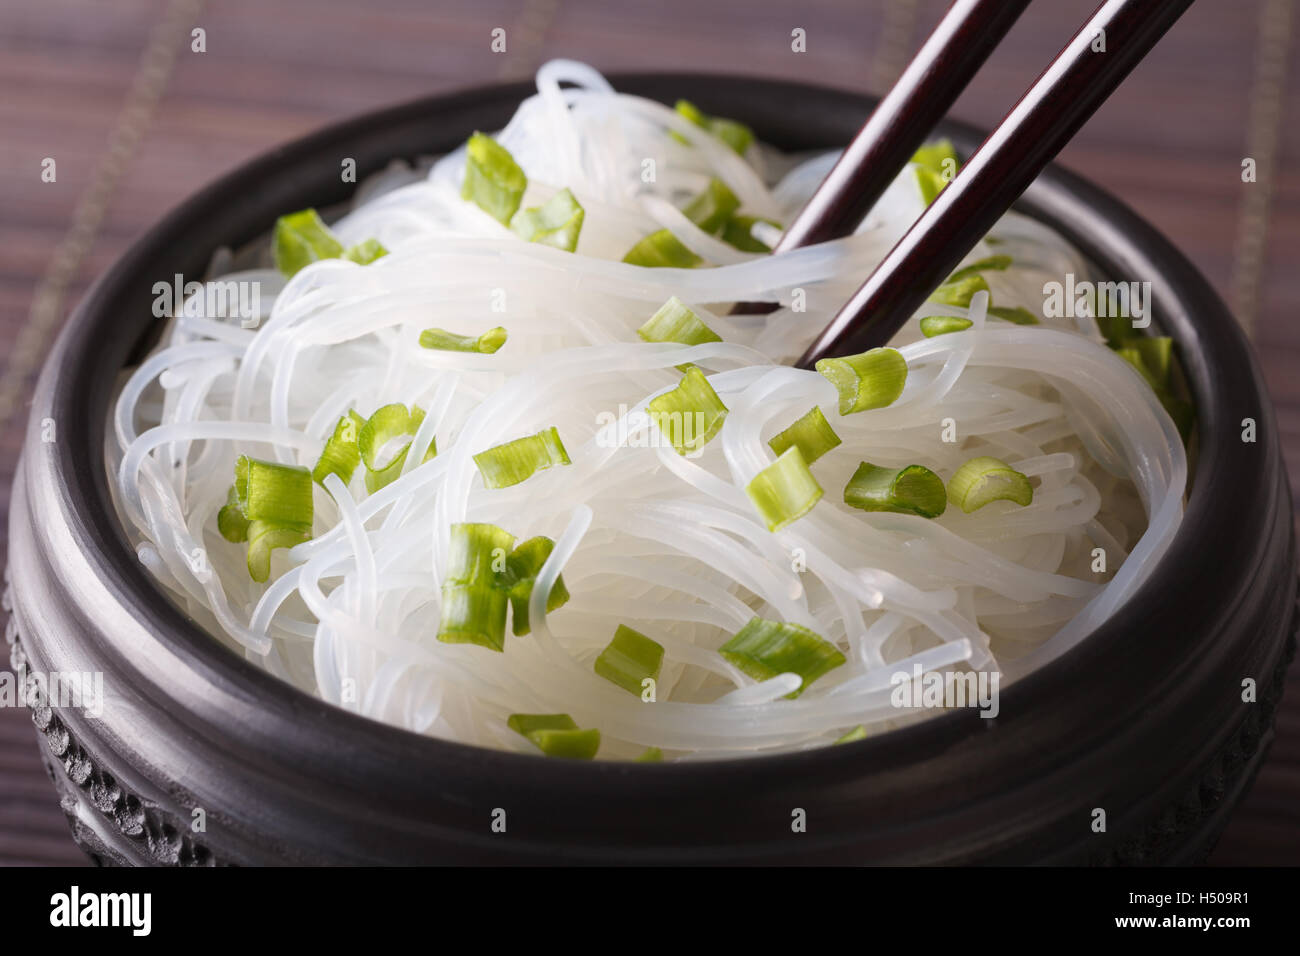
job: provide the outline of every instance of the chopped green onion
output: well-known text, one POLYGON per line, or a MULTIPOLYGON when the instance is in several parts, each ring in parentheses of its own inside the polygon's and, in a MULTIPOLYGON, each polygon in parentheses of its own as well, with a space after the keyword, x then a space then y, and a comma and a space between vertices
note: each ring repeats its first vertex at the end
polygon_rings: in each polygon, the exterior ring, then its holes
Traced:
POLYGON ((312 479, 321 484, 329 473, 337 474, 346 486, 350 483, 354 473, 360 462, 357 440, 361 429, 365 424, 365 420, 352 409, 339 419, 312 472, 312 479))
MULTIPOLYGON (((537 536, 527 540, 515 548, 507 558, 507 577, 509 585, 509 598, 512 609, 512 629, 515 636, 523 636, 530 633, 529 604, 536 578, 554 548, 554 541, 548 537, 537 536)), ((570 597, 561 574, 556 580, 548 596, 546 609, 549 614, 565 604, 570 597)))
POLYGON ((373 494, 377 492, 400 477, 409 449, 409 443, 401 448, 384 467, 366 470, 364 481, 368 493, 373 494))
MULTIPOLYGON (((1167 337, 1133 336, 1128 314, 1121 315, 1098 317, 1096 321, 1110 348, 1135 367, 1148 382, 1177 427, 1184 444, 1189 439, 1195 416, 1194 406, 1171 393, 1170 385, 1173 362, 1172 340, 1167 337)), ((1096 297, 1095 292, 1092 296, 1094 313, 1096 297)))
POLYGON ((1153 390, 1157 390, 1161 387, 1153 372, 1149 368, 1140 350, 1130 345, 1114 349, 1115 354, 1122 358, 1136 370, 1153 390))
POLYGON ((570 459, 556 428, 552 426, 535 434, 492 447, 473 456, 486 488, 497 489, 515 485, 531 477, 535 472, 549 468, 554 465, 570 465, 570 459))
POLYGON ((683 208, 683 213, 704 232, 714 234, 721 232, 731 217, 740 208, 740 200, 722 180, 713 177, 706 188, 683 208))
POLYGON ((709 127, 710 131, 729 146, 739 155, 743 156, 754 141, 754 133, 749 127, 735 120, 715 117, 711 119, 709 127))
POLYGON ((1013 261, 1011 255, 999 254, 979 260, 959 269, 951 274, 945 282, 950 283, 971 277, 985 271, 1004 271, 1012 265, 1013 261))
POLYGON ((952 144, 947 138, 932 144, 923 146, 916 151, 911 160, 925 204, 929 205, 948 184, 950 174, 955 175, 958 168, 958 157, 952 144), (951 167, 947 166, 945 161, 951 161, 951 167))
MULTIPOLYGON (((675 106, 676 111, 695 125, 710 132, 722 140, 738 154, 743 156, 754 139, 753 130, 738 121, 722 118, 710 117, 687 100, 678 100, 675 106)), ((684 138, 674 132, 673 135, 677 140, 685 142, 684 138)))
POLYGON ((542 205, 515 213, 509 228, 523 239, 571 252, 575 250, 584 219, 584 210, 569 189, 565 188, 556 193, 552 198, 542 205))
POLYGON ((530 740, 547 756, 591 760, 596 754, 600 745, 600 731, 595 729, 581 730, 568 714, 511 714, 507 721, 509 728, 530 740))
POLYGON ((795 673, 803 679, 800 687, 785 697, 793 699, 820 677, 846 662, 846 658, 835 646, 807 628, 797 624, 775 621, 754 617, 733 637, 719 649, 722 656, 747 675, 761 682, 786 673, 795 673))
POLYGON ((489 354, 493 354, 504 345, 508 337, 507 330, 502 327, 495 327, 478 336, 461 335, 437 328, 424 329, 419 335, 419 345, 424 348, 434 350, 489 354))
POLYGON ((638 329, 638 335, 646 342, 672 342, 691 346, 722 341, 721 337, 706 325, 695 312, 674 295, 669 298, 657 312, 638 329))
POLYGON ((1019 325, 1035 325, 1040 324, 1038 317, 1028 310, 1022 307, 1014 307, 994 306, 990 305, 987 311, 990 316, 1019 325))
POLYGON ((680 99, 675 102, 675 111, 693 124, 701 128, 707 129, 709 119, 705 113, 688 100, 680 99))
POLYGON ((273 240, 273 256, 276 267, 287 277, 291 277, 309 264, 322 259, 337 258, 344 252, 343 247, 314 209, 309 208, 279 218, 275 226, 273 240))
POLYGON ((693 252, 680 242, 670 230, 662 229, 646 236, 630 249, 623 258, 622 262, 649 268, 696 268, 704 263, 704 259, 693 252))
POLYGON ((504 225, 508 225, 520 206, 527 184, 527 177, 508 151, 493 139, 476 131, 467 141, 467 159, 461 197, 473 202, 504 225))
POLYGON ((814 368, 835 386, 839 395, 839 413, 843 415, 890 405, 901 395, 907 378, 908 368, 902 354, 893 348, 881 347, 860 354, 839 358, 820 359, 814 368))
POLYGON ((1032 502, 1033 491, 1028 478, 997 458, 984 456, 971 459, 958 468, 948 483, 948 497, 966 513, 970 513, 994 501, 1007 500, 1022 506, 1028 505, 1032 502))
POLYGON ((768 253, 772 248, 752 235, 753 226, 760 221, 781 229, 780 223, 767 218, 735 214, 729 218, 723 229, 721 239, 741 251, 756 253, 768 253))
POLYGON ((979 291, 990 292, 987 282, 982 275, 975 274, 958 279, 947 281, 939 286, 930 296, 928 301, 945 305, 956 306, 965 308, 969 307, 972 297, 979 291))
POLYGON ((367 265, 389 254, 388 250, 376 239, 371 238, 348 248, 343 252, 343 258, 361 265, 367 265))
POLYGON ((483 523, 458 523, 451 526, 447 575, 441 587, 441 617, 437 640, 447 643, 472 643, 498 651, 504 649, 509 580, 507 569, 508 557, 514 542, 514 536, 494 525, 483 523))
POLYGON ((859 724, 835 740, 833 744, 842 744, 856 741, 866 739, 867 735, 865 725, 859 724))
POLYGON ((841 440, 828 422, 819 406, 815 406, 791 425, 771 438, 768 443, 776 455, 781 455, 790 447, 794 446, 798 448, 805 462, 810 465, 829 451, 841 444, 841 440))
POLYGON ((290 547, 310 539, 313 515, 312 476, 306 468, 240 456, 235 463, 235 480, 226 505, 218 512, 218 529, 227 540, 248 542, 247 565, 250 576, 254 581, 263 582, 269 578, 272 549, 290 547))
MULTIPOLYGON (((399 477, 410 446, 409 441, 395 452, 389 461, 382 466, 378 464, 378 453, 393 439, 403 436, 414 436, 425 416, 424 410, 415 405, 411 410, 399 403, 392 403, 377 410, 363 425, 358 433, 357 444, 360 457, 367 469, 365 480, 368 491, 374 493, 399 477)), ((436 454, 436 444, 432 443, 425 457, 426 461, 436 454)))
POLYGON ((390 440, 404 435, 413 435, 423 420, 424 411, 416 406, 413 412, 401 403, 393 403, 379 408, 362 426, 357 437, 359 456, 369 470, 379 470, 377 455, 390 440))
POLYGON ((269 578, 270 570, 271 552, 277 548, 290 548, 306 541, 311 537, 310 524, 282 524, 266 521, 252 521, 248 528, 248 538, 247 567, 251 578, 258 583, 264 582, 269 578))
POLYGON ((641 755, 636 758, 634 762, 663 762, 663 751, 658 747, 648 747, 641 755))
POLYGON ((225 539, 234 543, 239 543, 247 540, 250 521, 243 513, 235 487, 232 485, 229 490, 227 502, 218 512, 218 530, 225 539))
POLYGON ((594 665, 595 673, 633 694, 640 697, 643 692, 643 681, 647 679, 657 680, 662 666, 665 649, 659 643, 620 623, 613 638, 596 659, 594 665))
POLYGON ((775 461, 759 472, 746 487, 746 492, 771 532, 777 532, 808 513, 825 493, 810 471, 797 445, 790 445, 775 461))
POLYGON ((946 510, 947 497, 943 480, 931 470, 919 465, 911 465, 898 469, 889 469, 866 462, 862 462, 844 489, 844 500, 846 504, 864 511, 914 514, 926 518, 936 518, 946 510))
POLYGON ((699 450, 712 439, 723 426, 728 410, 699 367, 690 366, 674 389, 657 396, 648 403, 648 412, 657 427, 668 439, 681 456, 699 450))
POLYGON ((312 484, 311 473, 305 468, 240 456, 235 464, 235 489, 240 510, 249 521, 260 521, 272 524, 310 525, 313 517, 312 484))
POLYGON ((1129 351, 1135 353, 1142 366, 1140 369, 1156 388, 1165 388, 1169 386, 1172 366, 1172 339, 1168 337, 1131 337, 1122 340, 1117 351, 1129 351))
POLYGON ((1113 349, 1122 346, 1123 342, 1132 336, 1133 330, 1131 326, 1131 319, 1125 314, 1102 316, 1096 319, 1099 329, 1107 340, 1107 345, 1113 349))
POLYGON ((923 335, 927 338, 966 330, 972 327, 973 323, 969 318, 939 315, 924 316, 920 321, 920 329, 923 335))
POLYGON ((1170 390, 1170 381, 1172 366, 1172 339, 1159 337, 1155 338, 1129 338, 1121 340, 1123 344, 1113 349, 1117 354, 1134 367, 1149 385, 1177 427, 1181 437, 1186 441, 1194 420, 1194 413, 1191 405, 1174 395, 1170 390))

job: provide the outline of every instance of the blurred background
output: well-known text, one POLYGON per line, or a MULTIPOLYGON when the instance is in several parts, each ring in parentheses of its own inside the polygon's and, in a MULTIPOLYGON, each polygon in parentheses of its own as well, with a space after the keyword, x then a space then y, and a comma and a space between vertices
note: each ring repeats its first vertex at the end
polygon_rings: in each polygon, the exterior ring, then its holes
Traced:
MULTIPOLYGON (((336 119, 423 95, 530 75, 545 58, 579 58, 603 70, 687 70, 766 75, 879 93, 888 87, 948 6, 945 0, 438 0, 39 0, 0 0, 0 524, 7 527, 8 488, 21 438, 31 382, 61 322, 91 281, 157 218, 192 192, 252 156, 336 119), (491 30, 507 30, 507 54, 490 53, 491 30), (807 52, 791 52, 791 29, 806 30, 807 52), (56 159, 57 181, 41 181, 46 157, 56 159), (205 52, 192 50, 191 29, 204 29, 205 52)), ((1294 485, 1300 473, 1300 75, 1294 0, 1199 0, 1063 153, 1060 161, 1119 196, 1174 240, 1210 279, 1252 337, 1278 412, 1294 485), (1256 182, 1242 182, 1242 162, 1256 160, 1256 182)), ((1270 758, 1210 861, 1217 864, 1300 864, 1300 673, 1293 667, 1270 758)), ((0 708, 0 864, 80 863, 38 754, 27 711, 0 708)), ((1096 0, 1041 0, 1032 5, 953 110, 956 117, 987 126, 995 124, 1096 5, 1096 0)))

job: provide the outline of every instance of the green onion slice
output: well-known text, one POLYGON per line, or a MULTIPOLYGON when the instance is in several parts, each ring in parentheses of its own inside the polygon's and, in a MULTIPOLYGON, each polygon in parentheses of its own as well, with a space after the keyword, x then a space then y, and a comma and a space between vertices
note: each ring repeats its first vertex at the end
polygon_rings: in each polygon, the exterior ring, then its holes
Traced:
POLYGON ((634 762, 643 762, 647 763, 654 762, 663 762, 663 751, 658 747, 648 747, 641 755, 636 758, 634 762))
POLYGON ((312 484, 311 473, 305 468, 240 456, 235 465, 235 490, 240 510, 249 521, 261 521, 271 524, 310 525, 313 517, 312 484))
POLYGON ((708 116, 691 102, 683 99, 678 99, 675 104, 675 111, 682 116, 695 125, 701 128, 707 129, 709 120, 708 116))
POLYGON ((775 454, 780 455, 792 446, 798 448, 806 464, 810 465, 829 451, 841 444, 841 440, 828 422, 819 406, 815 406, 791 425, 771 438, 768 443, 775 454))
POLYGON ((240 456, 235 463, 235 481, 226 504, 218 514, 218 529, 229 541, 248 541, 247 564, 250 577, 257 582, 267 581, 270 571, 271 550, 281 547, 291 547, 310 539, 313 516, 312 475, 306 468, 240 456))
POLYGON ((525 240, 573 252, 576 247, 585 216, 584 210, 568 188, 559 191, 543 205, 518 212, 510 221, 510 229, 525 240))
POLYGON ((1019 325, 1035 325, 1040 324, 1039 318, 1027 309, 1019 307, 989 306, 987 311, 990 316, 1019 325))
POLYGON ((1032 502, 1033 491, 1028 478, 1015 470, 999 459, 988 456, 972 458, 957 469, 948 484, 948 497, 966 513, 970 513, 994 501, 1007 500, 1022 506, 1028 505, 1032 502))
POLYGON ((251 578, 258 583, 265 582, 269 577, 270 573, 271 551, 277 548, 291 548, 310 539, 311 535, 310 524, 282 524, 266 521, 252 521, 248 527, 248 540, 247 567, 251 578))
MULTIPOLYGON (((407 407, 397 402, 380 408, 363 425, 358 435, 358 450, 361 458, 366 465, 365 486, 372 495, 401 476, 411 443, 407 442, 397 449, 388 462, 382 466, 377 463, 378 455, 388 442, 403 436, 414 436, 425 416, 424 410, 418 406, 407 407)), ((436 456, 436 436, 431 441, 422 461, 427 461, 436 456)))
MULTIPOLYGON (((399 477, 410 446, 409 441, 395 452, 390 460, 382 466, 378 463, 379 452, 393 439, 403 436, 414 436, 425 416, 424 410, 415 405, 410 409, 399 403, 393 403, 380 408, 362 425, 357 438, 358 452, 367 469, 365 481, 368 491, 374 493, 399 477)), ((426 461, 436 454, 436 443, 432 443, 425 457, 426 461)))
POLYGON ((793 699, 820 677, 846 662, 846 658, 835 646, 807 628, 797 624, 767 620, 755 617, 719 649, 722 656, 747 675, 759 681, 767 680, 784 673, 795 673, 803 679, 800 687, 785 697, 793 699))
POLYGON ((374 494, 401 476, 403 468, 409 449, 409 443, 401 448, 384 467, 376 469, 367 469, 364 478, 365 486, 369 494, 374 494))
POLYGON ((864 739, 867 737, 865 725, 859 724, 835 740, 833 744, 842 744, 864 739))
POLYGON ((338 475, 345 486, 350 483, 354 473, 360 462, 357 440, 361 429, 365 424, 365 420, 352 409, 339 419, 312 472, 312 479, 322 485, 326 476, 331 473, 338 475))
POLYGON ((594 665, 595 673, 640 698, 643 692, 643 681, 648 678, 657 681, 664 657, 663 645, 620 623, 613 638, 596 659, 594 665))
POLYGON ((570 459, 556 428, 552 426, 535 434, 492 447, 473 456, 486 488, 497 489, 512 486, 526 480, 538 471, 557 465, 570 465, 570 459))
POLYGON ((367 265, 389 254, 389 252, 377 239, 371 238, 345 249, 342 255, 343 258, 361 265, 367 265))
POLYGON ((392 403, 377 410, 362 426, 358 434, 357 443, 360 457, 369 470, 379 470, 377 456, 387 442, 402 435, 413 435, 424 418, 424 411, 417 407, 412 411, 401 403, 392 403))
POLYGON ((979 291, 990 292, 987 282, 982 275, 974 274, 955 280, 949 280, 939 286, 930 296, 928 301, 940 304, 968 308, 972 298, 979 291))
POLYGON ((986 271, 1004 271, 1012 265, 1013 261, 1011 255, 999 254, 979 260, 959 269, 950 275, 945 282, 950 283, 971 277, 986 271))
POLYGON ((946 186, 949 180, 945 166, 946 159, 951 161, 951 169, 954 174, 958 168, 958 158, 951 142, 947 138, 932 144, 926 145, 917 150, 910 160, 915 171, 924 202, 928 206, 946 186))
POLYGON ((820 359, 814 368, 835 386, 839 395, 839 411, 842 415, 890 405, 902 394, 908 372, 907 363, 899 351, 882 346, 856 355, 839 358, 820 359))
POLYGON ((973 321, 969 319, 955 316, 933 315, 923 317, 920 321, 920 329, 923 335, 928 338, 966 330, 973 326, 973 321))
MULTIPOLYGON (((1131 318, 1125 314, 1096 317, 1098 327, 1112 349, 1121 347, 1125 340, 1132 336, 1131 318)), ((1095 302, 1095 293, 1089 297, 1092 302, 1091 309, 1095 316, 1097 310, 1095 302)))
POLYGON ((926 518, 937 518, 946 510, 947 496, 942 479, 931 470, 919 465, 911 465, 898 469, 889 469, 866 462, 862 462, 844 489, 844 500, 846 504, 864 511, 914 514, 926 518))
POLYGON ((638 329, 638 335, 646 342, 672 342, 691 346, 723 341, 690 307, 675 296, 669 298, 659 310, 638 329))
POLYGON ((728 410, 701 370, 690 365, 676 388, 657 396, 648 403, 649 416, 658 428, 669 440, 679 454, 684 455, 702 449, 723 426, 728 410))
MULTIPOLYGON (((507 579, 509 586, 509 598, 512 609, 512 629, 515 636, 523 636, 530 633, 529 604, 536 578, 554 548, 554 541, 549 537, 537 536, 527 540, 516 547, 507 557, 507 579)), ((561 574, 556 580, 548 596, 546 607, 548 613, 555 611, 570 599, 561 574)))
POLYGON ((739 155, 743 156, 753 142, 755 137, 753 131, 746 125, 734 120, 717 117, 713 117, 710 122, 709 128, 712 133, 728 145, 739 155))
MULTIPOLYGON (((1135 354, 1141 365, 1140 371, 1158 388, 1165 388, 1169 387, 1172 365, 1172 339, 1168 337, 1132 337, 1121 340, 1117 352, 1127 351, 1135 354)), ((1126 359, 1133 361, 1126 354, 1126 359)))
POLYGON ((514 536, 494 525, 483 523, 459 523, 451 526, 447 575, 441 587, 441 617, 437 639, 446 643, 472 643, 498 651, 504 648, 509 582, 508 559, 514 540, 514 536))
POLYGON ((478 336, 461 335, 437 328, 424 329, 419 335, 419 345, 424 348, 433 350, 488 354, 493 354, 503 346, 508 338, 507 330, 502 327, 495 327, 478 336))
POLYGON ((772 250, 767 244, 752 235, 753 226, 760 221, 781 229, 781 224, 777 221, 761 217, 736 214, 730 217, 724 227, 721 236, 724 241, 741 251, 755 253, 767 253, 772 250))
MULTIPOLYGON (((678 100, 675 106, 676 111, 695 125, 710 132, 722 140, 738 154, 743 156, 754 140, 754 133, 749 127, 737 121, 723 118, 711 117, 701 111, 693 104, 685 100, 678 100)), ((674 132, 673 136, 681 142, 685 139, 674 132)))
POLYGON ((309 264, 322 259, 336 258, 343 254, 343 247, 314 209, 308 208, 279 218, 275 225, 272 245, 274 262, 279 271, 290 278, 309 264))
POLYGON ((1129 345, 1114 349, 1115 354, 1122 358, 1136 370, 1153 390, 1161 388, 1154 373, 1150 370, 1140 350, 1129 345))
POLYGON ((527 177, 508 151, 493 139, 476 131, 467 141, 467 159, 461 195, 465 199, 473 201, 482 209, 507 227, 520 206, 527 184, 527 177))
POLYGON ((823 490, 811 473, 797 445, 791 445, 772 463, 758 473, 746 487, 746 492, 771 532, 777 532, 808 513, 823 496, 823 490))
POLYGON ((595 729, 581 730, 568 714, 512 714, 508 719, 508 727, 534 743, 546 756, 590 760, 597 754, 600 744, 600 731, 595 729))
POLYGON ((740 208, 740 200, 722 180, 713 177, 704 191, 689 202, 683 209, 683 213, 704 232, 712 234, 720 233, 732 216, 740 208))
POLYGON ((1112 346, 1118 355, 1134 366, 1148 383, 1175 424, 1184 442, 1189 438, 1195 415, 1192 405, 1174 395, 1171 390, 1171 381, 1173 362, 1172 340, 1167 337, 1124 337, 1118 339, 1112 346))
POLYGON ((233 484, 229 490, 227 502, 218 512, 218 530, 225 539, 234 543, 239 543, 247 540, 250 521, 243 512, 236 489, 233 484))
POLYGON ((622 262, 649 268, 696 268, 704 264, 704 259, 690 250, 668 229, 662 229, 646 236, 630 249, 623 258, 622 262))

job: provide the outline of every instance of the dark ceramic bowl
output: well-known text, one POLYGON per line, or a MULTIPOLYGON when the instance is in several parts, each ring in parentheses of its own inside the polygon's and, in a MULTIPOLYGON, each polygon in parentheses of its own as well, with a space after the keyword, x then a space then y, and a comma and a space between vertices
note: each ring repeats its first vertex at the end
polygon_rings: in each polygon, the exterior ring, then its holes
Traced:
MULTIPOLYGON (((1184 524, 1166 556, 1129 603, 1073 651, 1003 691, 997 720, 957 712, 852 745, 737 761, 656 765, 551 761, 422 738, 333 708, 282 684, 212 640, 169 601, 138 562, 110 505, 102 448, 115 378, 152 340, 152 284, 160 277, 202 274, 213 248, 248 243, 287 210, 342 202, 352 187, 340 183, 340 158, 354 157, 362 176, 399 157, 451 150, 473 130, 501 127, 529 88, 519 84, 427 99, 340 124, 269 153, 191 198, 143 238, 88 293, 57 343, 39 382, 12 500, 10 535, 13 661, 18 670, 103 672, 107 703, 100 719, 38 703, 32 710, 44 755, 79 843, 104 863, 867 862, 1188 862, 1206 853, 1262 760, 1293 639, 1296 599, 1292 509, 1272 411, 1243 335, 1211 287, 1171 244, 1110 196, 1059 168, 1046 171, 1018 207, 1059 229, 1108 275, 1152 280, 1157 321, 1174 337, 1199 414, 1199 457, 1184 524), (1257 421, 1257 441, 1241 442, 1243 418, 1257 421), (806 810, 807 831, 791 832, 794 808, 806 810), (492 832, 495 809, 506 810, 506 833, 492 832), (1241 699, 1247 677, 1258 683, 1257 701, 1241 699), (41 440, 47 418, 58 426, 55 442, 41 440), (1095 831, 1096 808, 1106 811, 1106 830, 1095 831)), ((710 112, 740 118, 765 140, 790 150, 845 144, 873 104, 863 96, 785 82, 690 75, 616 77, 617 88, 667 101, 686 95, 710 112)), ((979 142, 976 131, 953 123, 944 130, 967 152, 979 142)))

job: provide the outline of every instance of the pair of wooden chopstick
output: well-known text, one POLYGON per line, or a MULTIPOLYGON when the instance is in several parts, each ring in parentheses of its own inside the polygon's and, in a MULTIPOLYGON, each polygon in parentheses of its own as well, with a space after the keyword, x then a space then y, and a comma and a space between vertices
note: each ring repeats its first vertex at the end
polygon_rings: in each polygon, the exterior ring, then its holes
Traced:
MULTIPOLYGON (((1184 12, 1193 0, 1105 0, 804 353, 797 365, 809 369, 821 358, 854 353, 885 344, 979 241, 1184 12)), ((957 0, 777 245, 777 252, 850 234, 891 182, 1026 7, 1030 0, 957 0)))

